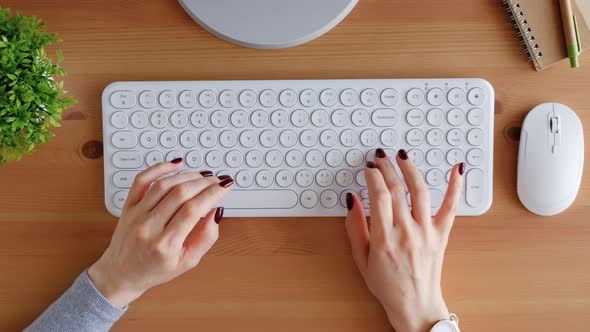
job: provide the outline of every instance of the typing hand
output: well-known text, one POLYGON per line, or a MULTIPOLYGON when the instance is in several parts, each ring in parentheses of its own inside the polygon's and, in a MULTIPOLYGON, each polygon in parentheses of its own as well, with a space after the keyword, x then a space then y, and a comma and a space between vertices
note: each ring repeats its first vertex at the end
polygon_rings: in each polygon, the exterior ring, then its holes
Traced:
POLYGON ((138 174, 130 190, 121 216, 109 246, 100 259, 89 268, 89 276, 97 288, 114 306, 123 307, 143 294, 147 289, 169 281, 196 266, 204 255, 218 239, 218 224, 223 214, 223 208, 212 209, 228 192, 233 180, 228 177, 213 177, 211 172, 187 173, 161 178, 165 175, 177 171, 181 168, 182 158, 168 162, 160 163, 138 174))
POLYGON ((375 163, 369 162, 365 171, 368 187, 371 213, 370 228, 366 221, 364 211, 358 198, 350 193, 347 197, 348 213, 345 224, 351 244, 354 260, 371 292, 382 304, 390 322, 398 332, 426 332, 439 320, 449 318, 449 313, 443 298, 440 284, 444 255, 450 231, 452 227, 461 193, 463 182, 464 163, 455 165, 452 170, 447 193, 436 217, 431 217, 430 195, 422 176, 404 150, 400 150, 396 158, 411 195, 412 207, 408 206, 405 188, 392 163, 381 148, 377 150, 375 163))

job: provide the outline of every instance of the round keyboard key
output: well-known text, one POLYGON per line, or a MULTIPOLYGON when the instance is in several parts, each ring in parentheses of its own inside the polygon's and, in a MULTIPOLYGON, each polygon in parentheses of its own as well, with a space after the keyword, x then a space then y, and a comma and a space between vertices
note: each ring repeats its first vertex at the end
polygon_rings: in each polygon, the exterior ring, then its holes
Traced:
POLYGON ((196 168, 200 167, 203 163, 203 157, 201 153, 197 151, 190 151, 186 156, 186 160, 185 160, 187 165, 192 168, 196 168))
POLYGON ((324 169, 325 170, 320 170, 316 175, 315 180, 316 178, 316 183, 321 187, 326 187, 330 186, 333 182, 334 180, 334 176, 332 172, 328 170, 324 169))
POLYGON ((281 92, 279 96, 279 100, 281 104, 285 107, 290 107, 294 106, 297 102, 297 98, 298 98, 297 94, 294 90, 288 89, 286 89, 281 92))
POLYGON ((322 127, 326 126, 329 122, 329 117, 328 113, 324 110, 322 109, 318 109, 313 112, 311 116, 311 121, 315 127, 322 127))
POLYGON ((348 112, 342 109, 339 109, 332 112, 331 116, 331 120, 334 126, 338 127, 342 127, 346 126, 349 122, 349 117, 348 112))
POLYGON ((369 199, 369 191, 366 189, 362 189, 360 193, 360 197, 363 199, 369 199))
POLYGON ((157 111, 151 114, 150 121, 153 127, 160 129, 165 127, 168 123, 168 116, 166 112, 162 111, 157 111))
POLYGON ((207 114, 203 111, 196 111, 191 114, 191 116, 190 120, 192 125, 196 128, 201 128, 205 127, 208 123, 208 119, 207 114))
POLYGON ((232 178, 233 178, 232 172, 228 170, 224 169, 219 171, 218 171, 216 175, 217 177, 222 176, 228 176, 232 178))
POLYGON ((176 128, 183 128, 187 126, 188 124, 188 115, 183 111, 176 111, 171 115, 170 120, 171 124, 176 128))
POLYGON ((219 137, 220 144, 224 147, 228 148, 232 148, 233 147, 237 144, 238 138, 236 133, 232 131, 228 130, 226 130, 221 133, 219 137))
POLYGON ((230 151, 226 154, 225 161, 228 166, 232 168, 236 168, 240 167, 243 163, 244 159, 242 153, 236 150, 231 150, 233 151, 230 151))
POLYGON ((325 208, 332 208, 336 206, 338 201, 338 197, 336 193, 332 190, 324 190, 320 195, 320 204, 325 208))
POLYGON ((411 88, 408 92, 406 96, 407 103, 413 106, 417 106, 421 105, 424 101, 425 97, 424 91, 420 89, 416 88, 411 88))
POLYGON ((254 180, 254 176, 251 172, 246 170, 241 170, 243 171, 238 172, 235 178, 236 180, 237 185, 243 188, 247 188, 253 185, 254 180))
POLYGON ((139 96, 139 101, 140 105, 144 108, 150 109, 156 106, 156 95, 151 91, 143 91, 139 96))
POLYGON ((391 127, 395 125, 399 120, 399 116, 396 110, 391 109, 387 109, 381 108, 383 109, 377 109, 371 114, 371 119, 374 125, 380 127, 391 127))
POLYGON ((363 170, 359 170, 356 174, 355 179, 358 185, 359 185, 366 188, 367 184, 365 176, 365 171, 363 170))
POLYGON ((352 172, 348 170, 344 169, 337 172, 336 177, 336 183, 340 186, 345 188, 351 186, 354 180, 354 176, 352 172))
POLYGON ((290 167, 295 168, 300 166, 303 164, 304 158, 302 152, 298 150, 290 150, 286 155, 286 159, 285 157, 286 162, 290 167))
POLYGON ((441 150, 437 149, 432 149, 427 152, 426 156, 426 160, 428 164, 435 167, 440 166, 443 162, 445 157, 443 152, 441 150))
POLYGON ((260 170, 256 175, 255 180, 256 178, 256 183, 261 187, 266 188, 271 186, 273 182, 273 175, 270 171, 266 170, 260 170))
POLYGON ((223 111, 219 110, 215 111, 211 114, 211 116, 210 121, 213 126, 218 128, 222 128, 226 127, 229 121, 229 117, 227 113, 223 111))
POLYGON ((426 174, 426 182, 431 186, 436 186, 434 187, 441 185, 445 180, 445 176, 443 172, 439 169, 434 168, 434 169, 429 170, 426 174))
POLYGON ((268 89, 261 91, 259 98, 260 104, 265 107, 271 107, 277 104, 277 95, 275 91, 268 89))
POLYGON ((380 99, 382 104, 390 107, 395 105, 399 102, 400 96, 398 92, 395 89, 390 88, 383 90, 381 93, 380 99))
POLYGON ((289 129, 289 130, 282 131, 279 137, 280 144, 287 148, 295 146, 297 144, 298 138, 297 133, 294 131, 289 129))
POLYGON ((421 125, 424 121, 425 120, 425 116, 423 112, 419 109, 413 108, 406 114, 406 120, 410 125, 415 127, 421 125))
POLYGON ((474 108, 469 111, 467 115, 467 119, 470 124, 474 126, 478 126, 482 124, 483 122, 484 111, 480 108, 474 108))
POLYGON ((486 183, 484 174, 482 170, 477 168, 469 170, 466 174, 465 179, 465 197, 467 204, 473 207, 479 206, 482 202, 486 188, 486 183))
POLYGON ((183 147, 187 148, 191 148, 195 146, 197 142, 197 138, 195 133, 191 131, 184 131, 180 136, 180 142, 183 147))
POLYGON ((254 168, 260 167, 262 164, 264 160, 264 158, 261 152, 257 150, 250 150, 246 155, 246 163, 249 167, 254 168))
POLYGON ((360 141, 363 145, 367 147, 371 147, 378 143, 378 136, 377 132, 371 129, 366 129, 361 133, 360 137, 360 141))
POLYGON ((302 132, 300 136, 300 141, 303 146, 308 147, 312 147, 317 144, 318 138, 318 136, 316 132, 312 130, 307 129, 302 132))
POLYGON ((421 145, 424 141, 424 133, 419 129, 410 129, 406 135, 406 140, 409 145, 415 147, 421 145))
POLYGON ((300 103, 306 107, 310 107, 314 106, 317 102, 318 97, 317 93, 313 90, 309 89, 306 89, 301 92, 300 97, 300 103))
POLYGON ((344 157, 343 153, 339 150, 331 150, 326 153, 326 158, 325 156, 326 162, 327 164, 332 167, 337 167, 341 165, 344 161, 344 157))
POLYGON ((351 107, 357 104, 358 100, 358 94, 355 90, 351 89, 344 89, 340 94, 340 101, 344 106, 351 107))
POLYGON ((447 99, 450 104, 454 106, 458 106, 464 103, 466 98, 464 90, 463 90, 459 88, 454 88, 450 89, 447 95, 447 99))
POLYGON ((464 138, 465 134, 464 133, 461 129, 455 128, 450 130, 447 134, 447 141, 450 145, 455 146, 459 146, 463 144, 464 142, 464 138))
POLYGON ((248 116, 246 112, 242 110, 237 110, 232 113, 230 117, 230 121, 233 126, 238 128, 242 128, 246 126, 248 123, 248 116))
POLYGON ((321 104, 327 107, 331 107, 335 105, 338 101, 338 96, 336 91, 332 89, 324 89, 320 94, 320 100, 321 104))
POLYGON ((272 150, 268 152, 267 151, 265 158, 266 163, 269 167, 274 168, 281 166, 283 162, 283 155, 280 151, 276 150, 272 150))
POLYGON ((271 121, 272 125, 278 128, 281 128, 287 125, 289 121, 289 116, 287 112, 283 110, 275 110, 271 115, 271 121))
POLYGON ((256 105, 257 100, 257 96, 255 92, 252 90, 243 90, 239 95, 239 101, 242 106, 248 108, 250 108, 256 105))
POLYGON ((424 161, 424 153, 420 150, 416 149, 412 149, 408 151, 408 157, 412 160, 415 165, 416 166, 420 166, 424 161))
POLYGON ((304 127, 309 123, 309 116, 307 112, 303 110, 299 109, 291 113, 291 122, 294 126, 299 128, 304 127))
POLYGON ((318 167, 322 164, 324 157, 322 153, 318 150, 313 149, 307 152, 305 157, 307 165, 311 167, 318 167))
POLYGON ((176 132, 170 131, 164 131, 160 136, 160 143, 164 148, 169 149, 173 148, 177 145, 178 139, 176 132))
POLYGON ((118 191, 114 194, 113 199, 113 203, 117 209, 123 209, 127 198, 128 192, 126 191, 118 191))
POLYGON ((145 161, 146 163, 149 167, 153 166, 158 163, 163 162, 163 156, 160 152, 156 151, 150 151, 146 156, 145 161))
POLYGON ((276 178, 275 180, 278 185, 283 188, 288 187, 293 183, 294 177, 292 173, 290 171, 286 170, 281 170, 276 174, 276 178))
POLYGON ((477 87, 469 90, 467 97, 467 101, 468 100, 470 104, 477 106, 482 105, 485 99, 485 94, 483 90, 483 89, 477 87))
POLYGON ((484 136, 484 134, 482 130, 478 128, 475 128, 468 131, 467 135, 467 139, 468 143, 474 146, 479 146, 483 144, 484 136))
POLYGON ((247 148, 251 148, 255 146, 257 143, 257 135, 254 131, 250 130, 246 130, 240 134, 240 141, 241 145, 247 148))
POLYGON ((147 132, 142 133, 140 137, 140 144, 144 147, 148 149, 154 148, 157 144, 157 137, 155 133, 150 131, 145 131, 147 132))
MULTIPOLYGON (((267 126, 269 118, 268 114, 266 111, 262 110, 255 110, 251 115, 250 120, 252 124, 253 125, 258 128, 262 128, 266 126, 267 126)), ((275 111, 275 113, 278 112, 285 112, 281 110, 277 110, 279 111, 275 111)))
POLYGON ((429 145, 436 146, 440 146, 444 141, 444 135, 443 131, 437 128, 435 128, 428 131, 426 136, 426 140, 429 145))
POLYGON ((384 146, 389 147, 395 146, 399 141, 399 135, 396 130, 390 129, 385 129, 381 134, 380 136, 381 142, 384 146))
POLYGON ((264 130, 260 135, 259 139, 261 144, 265 147, 269 148, 273 147, 278 143, 278 139, 277 135, 274 131, 270 130, 264 130))
POLYGON ((210 148, 214 147, 217 143, 217 136, 213 131, 208 130, 204 131, 203 131, 199 137, 199 141, 202 146, 206 148, 210 148))
POLYGON ((113 177, 113 184, 118 187, 121 188, 129 188, 132 186, 134 179, 139 172, 135 171, 117 171, 113 177))
POLYGON ((348 165, 352 167, 357 167, 361 165, 363 163, 364 159, 363 153, 360 150, 354 149, 347 152, 345 158, 348 165))
POLYGON ((429 189, 431 201, 431 208, 433 209, 437 209, 441 206, 444 199, 444 195, 440 190, 434 189, 429 189))
POLYGON ((430 125, 435 126, 439 126, 443 123, 444 119, 444 113, 439 109, 434 108, 436 109, 431 109, 427 114, 427 121, 430 125))
POLYGON ((445 100, 445 96, 443 90, 439 88, 433 88, 428 91, 427 96, 427 100, 430 105, 436 106, 440 106, 445 100))
POLYGON ((448 151, 446 157, 447 163, 450 165, 454 165, 465 160, 465 156, 463 151, 455 148, 448 151))
POLYGON ((358 109, 353 112, 351 117, 352 121, 353 124, 358 127, 366 127, 369 123, 371 117, 367 111, 363 109, 358 109))
POLYGON ((148 126, 149 120, 148 116, 145 112, 139 111, 135 112, 131 115, 131 123, 135 128, 142 129, 148 126))
POLYGON ((235 92, 231 90, 225 90, 220 93, 219 98, 219 103, 224 107, 228 108, 232 107, 236 104, 237 100, 237 96, 235 92))
POLYGON ((361 92, 360 99, 362 104, 369 107, 373 106, 377 104, 379 100, 379 95, 377 91, 373 89, 369 88, 370 89, 365 89, 361 92))
POLYGON ((116 91, 111 94, 110 98, 110 102, 113 107, 119 109, 126 109, 134 107, 136 104, 136 96, 133 92, 125 90, 126 91, 116 91))
POLYGON ((458 126, 464 123, 465 119, 465 114, 462 110, 457 108, 452 108, 447 114, 447 119, 448 123, 454 126, 458 126))
POLYGON ((174 150, 172 151, 171 151, 166 154, 166 158, 165 160, 169 162, 175 159, 181 158, 183 157, 181 153, 178 151, 174 150))
POLYGON ((162 107, 167 108, 171 108, 175 106, 176 104, 176 97, 175 93, 169 90, 168 90, 161 92, 159 95, 159 103, 162 107))
POLYGON ((203 90, 199 95, 198 99, 199 103, 202 107, 209 108, 213 107, 217 102, 217 97, 216 93, 211 90, 203 90))
POLYGON ((196 93, 193 91, 189 90, 185 90, 180 93, 179 98, 179 102, 182 107, 187 108, 191 108, 195 106, 197 102, 196 93))
POLYGON ((340 135, 340 143, 346 147, 351 147, 357 144, 358 138, 358 134, 354 131, 350 129, 345 129, 340 135))
POLYGON ((354 191, 350 190, 346 190, 342 192, 340 196, 340 202, 342 206, 347 208, 347 194, 350 193, 353 195, 357 195, 356 194, 354 191))
POLYGON ((127 114, 119 111, 120 112, 116 112, 111 115, 111 122, 112 126, 118 129, 122 129, 126 127, 129 121, 127 114))
POLYGON ((300 200, 303 207, 310 209, 316 206, 318 201, 318 197, 316 192, 311 190, 306 190, 301 193, 300 200))
POLYGON ((215 150, 211 150, 213 151, 208 152, 205 158, 206 163, 209 167, 214 168, 220 167, 223 163, 223 154, 219 151, 215 150))
POLYGON ((296 183, 301 187, 308 187, 312 184, 314 179, 313 174, 311 171, 304 169, 305 170, 300 170, 296 175, 295 180, 296 178, 296 183))
POLYGON ((328 147, 332 147, 338 143, 338 135, 335 131, 331 129, 328 129, 321 132, 320 137, 320 141, 323 146, 328 147))
POLYGON ((483 151, 480 149, 476 148, 468 151, 466 158, 467 162, 471 165, 474 166, 478 166, 482 164, 483 156, 483 151))

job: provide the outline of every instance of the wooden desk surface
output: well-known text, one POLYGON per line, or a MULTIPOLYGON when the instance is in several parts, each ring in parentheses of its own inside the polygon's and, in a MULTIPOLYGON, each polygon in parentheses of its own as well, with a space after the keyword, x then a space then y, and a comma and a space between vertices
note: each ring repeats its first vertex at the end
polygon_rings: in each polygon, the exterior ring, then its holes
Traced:
MULTIPOLYGON (((590 54, 583 54, 579 70, 570 70, 566 62, 543 72, 535 72, 524 56, 497 1, 362 0, 347 19, 328 34, 304 46, 284 50, 262 51, 240 48, 214 38, 192 21, 175 1, 4 0, 2 5, 41 17, 63 38, 65 85, 79 103, 67 113, 54 139, 21 161, 0 168, 0 331, 21 330, 67 288, 80 271, 97 259, 107 245, 116 222, 103 206, 103 161, 101 157, 101 90, 112 80, 177 80, 477 77, 488 79, 496 90, 494 203, 490 211, 481 217, 458 218, 448 250, 443 279, 448 308, 460 314, 464 331, 587 331, 590 323, 590 173, 586 166, 582 187, 575 205, 557 217, 545 218, 536 217, 522 207, 516 195, 517 130, 526 112, 543 101, 561 101, 577 111, 586 127, 585 144, 590 147, 590 54)), ((227 219, 221 224, 221 238, 199 267, 171 283, 152 290, 133 305, 114 331, 391 331, 378 303, 370 296, 352 262, 341 218, 313 218, 309 219, 227 219)))

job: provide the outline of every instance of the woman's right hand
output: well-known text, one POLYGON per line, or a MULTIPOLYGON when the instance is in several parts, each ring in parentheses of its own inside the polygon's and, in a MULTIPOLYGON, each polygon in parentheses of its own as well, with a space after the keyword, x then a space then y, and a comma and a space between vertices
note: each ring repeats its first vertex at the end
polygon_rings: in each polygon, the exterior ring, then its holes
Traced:
POLYGON ((345 222, 353 253, 354 260, 372 294, 381 302, 392 325, 399 332, 427 332, 438 320, 449 319, 449 312, 444 301, 440 284, 444 255, 448 239, 455 217, 463 183, 464 163, 457 164, 452 169, 447 193, 436 216, 431 217, 430 194, 421 174, 403 149, 399 151, 396 158, 410 193, 412 206, 408 206, 405 188, 392 163, 383 150, 377 149, 375 162, 369 162, 364 172, 368 185, 371 214, 370 228, 367 223, 362 205, 358 198, 350 193, 347 197, 348 214, 345 222))

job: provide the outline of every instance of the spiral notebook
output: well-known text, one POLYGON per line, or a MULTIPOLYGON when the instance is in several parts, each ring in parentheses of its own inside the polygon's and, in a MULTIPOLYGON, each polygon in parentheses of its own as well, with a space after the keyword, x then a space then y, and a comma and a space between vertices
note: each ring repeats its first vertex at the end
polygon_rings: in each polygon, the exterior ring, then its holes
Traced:
MULTIPOLYGON (((521 44, 525 47, 531 61, 537 70, 542 70, 558 62, 567 58, 563 29, 559 4, 559 0, 502 0, 515 30, 518 30, 517 35, 521 40, 521 44)), ((589 25, 590 15, 590 0, 576 0, 571 2, 578 21, 578 27, 583 50, 590 47, 590 29, 589 25)))

